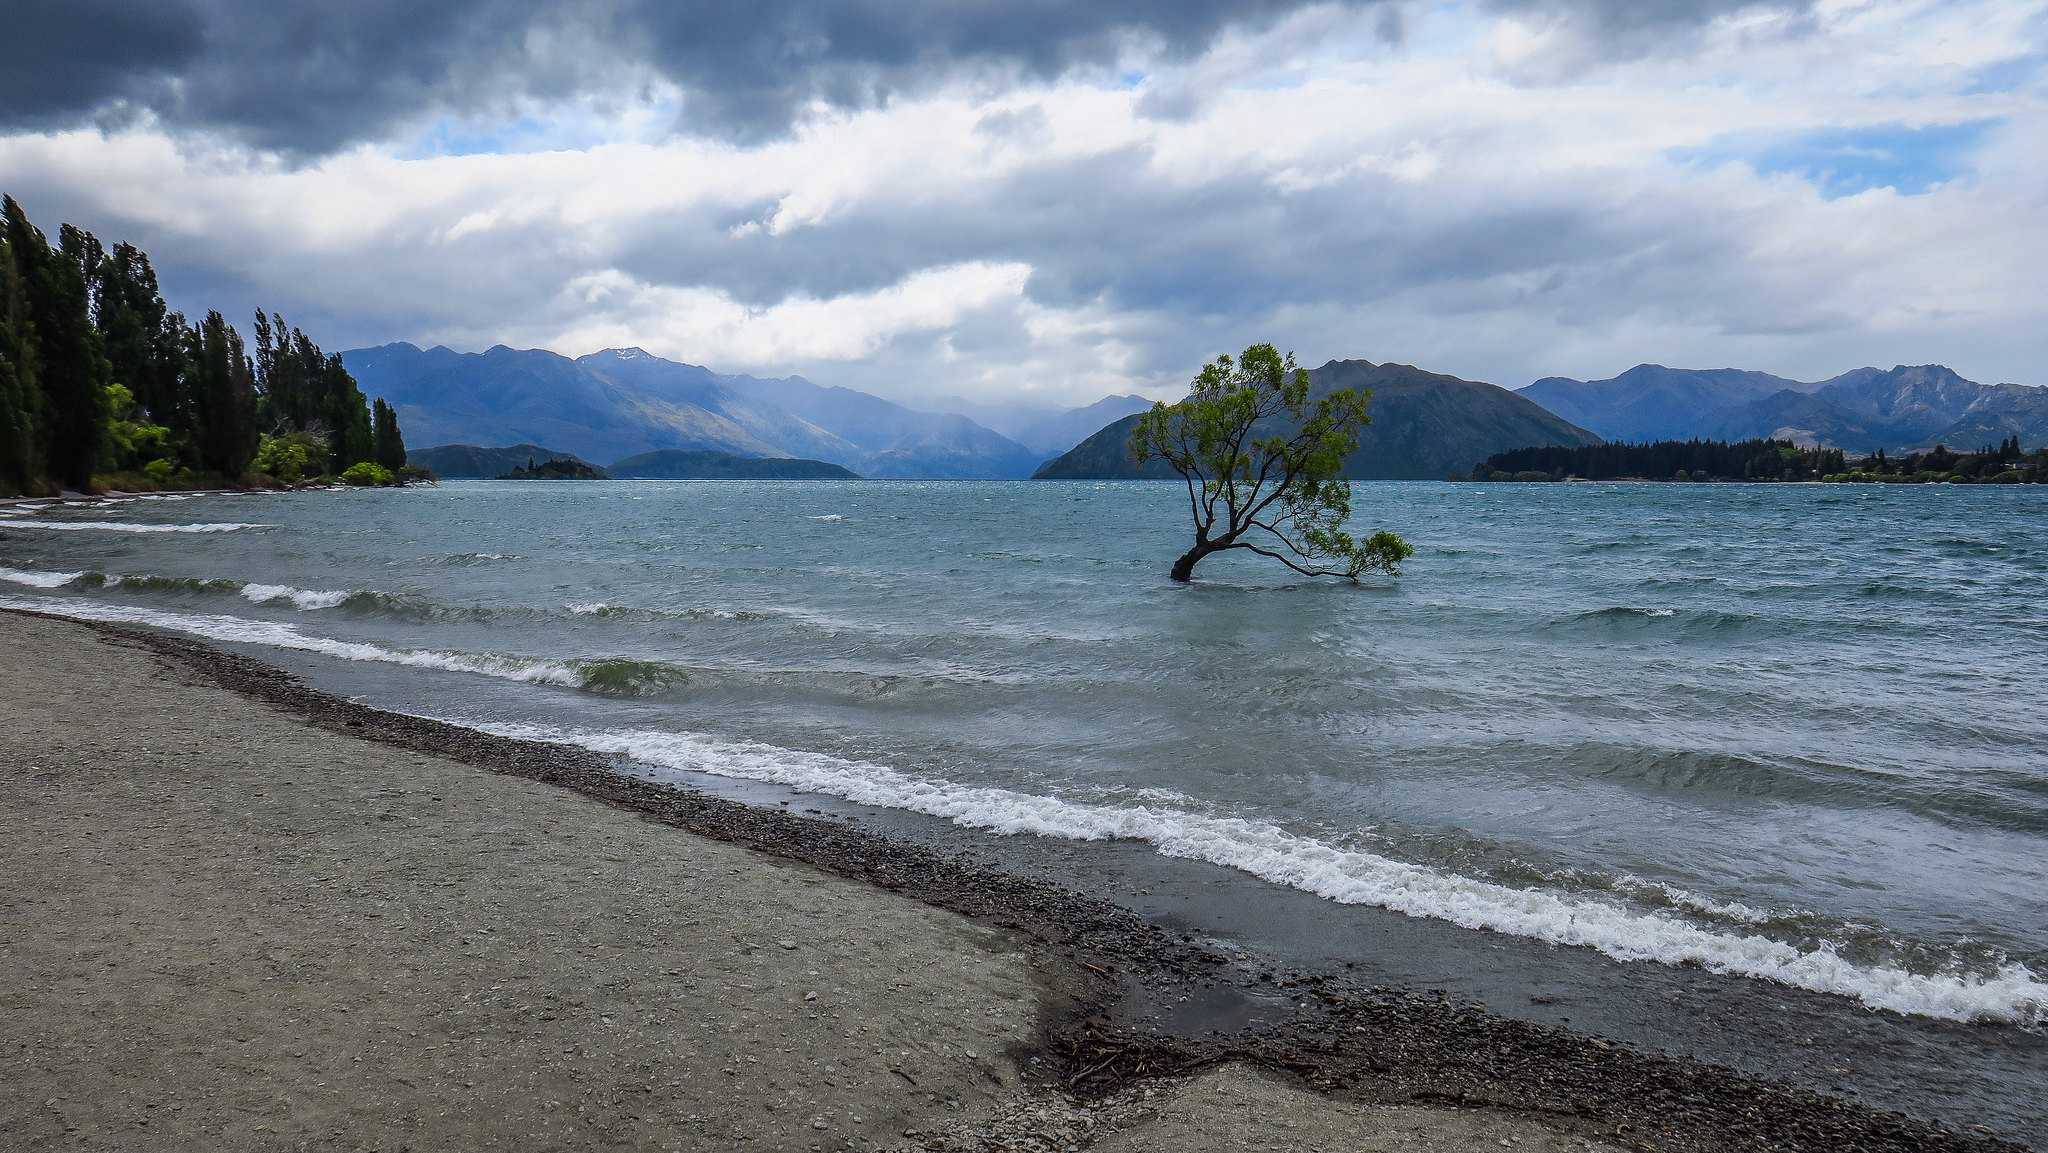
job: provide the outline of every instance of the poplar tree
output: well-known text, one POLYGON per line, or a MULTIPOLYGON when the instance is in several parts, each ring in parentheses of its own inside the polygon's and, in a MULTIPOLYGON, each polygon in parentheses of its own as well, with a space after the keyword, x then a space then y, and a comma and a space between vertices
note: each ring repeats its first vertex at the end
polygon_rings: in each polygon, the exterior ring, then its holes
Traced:
POLYGON ((261 444, 261 430, 322 438, 336 467, 406 455, 394 412, 381 402, 377 420, 339 355, 330 355, 275 313, 257 312, 255 356, 217 311, 195 326, 167 307, 146 253, 127 243, 108 249, 91 233, 66 223, 54 250, 12 197, 0 197, 0 491, 30 491, 53 478, 82 491, 91 487, 95 465, 126 466, 145 443, 154 451, 173 449, 192 466, 235 484, 247 472, 261 444), (112 410, 125 389, 121 414, 112 410))
MULTIPOLYGON (((352 375, 347 371, 339 353, 327 357, 318 378, 327 419, 333 431, 330 440, 336 461, 343 467, 372 460, 374 453, 373 431, 369 406, 352 375)), ((315 359, 320 355, 315 345, 312 350, 315 359)))
POLYGON ((254 418, 256 403, 253 372, 240 334, 216 311, 209 311, 204 323, 189 332, 189 357, 194 367, 193 382, 200 427, 199 450, 202 467, 235 481, 242 476, 254 455, 258 440, 254 418))
POLYGON ((54 478, 76 489, 88 489, 108 421, 107 368, 91 313, 88 282, 82 261, 99 257, 99 243, 88 234, 65 224, 60 233, 61 250, 52 250, 44 234, 31 223, 11 195, 0 202, 0 210, 23 288, 34 338, 35 375, 42 411, 40 427, 45 466, 54 478))
POLYGON ((10 229, 0 228, 0 495, 22 492, 43 472, 39 441, 40 391, 36 380, 33 326, 29 316, 25 285, 16 264, 10 229))
POLYGON ((407 454, 394 409, 381 398, 377 398, 373 405, 373 461, 383 467, 395 471, 405 466, 407 454))
POLYGON ((183 316, 171 312, 162 297, 155 273, 146 254, 128 243, 118 243, 104 259, 95 286, 95 317, 102 333, 112 381, 126 387, 150 421, 169 428, 189 443, 192 437, 194 420, 188 388, 183 316))

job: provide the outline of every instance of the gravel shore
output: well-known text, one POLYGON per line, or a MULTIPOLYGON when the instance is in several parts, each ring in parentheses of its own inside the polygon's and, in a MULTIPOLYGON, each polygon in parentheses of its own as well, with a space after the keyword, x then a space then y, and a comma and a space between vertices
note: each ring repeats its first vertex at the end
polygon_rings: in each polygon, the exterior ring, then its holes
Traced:
POLYGON ((1223 981, 1218 956, 1104 902, 855 829, 635 780, 588 754, 373 710, 317 692, 264 664, 175 637, 0 612, 0 1055, 0 1129, 10 1148, 211 1149, 1046 1149, 1529 1150, 1991 1149, 2009 1144, 1428 998, 1348 985, 1340 975, 1275 975, 1295 1012, 1277 1026, 1190 1039, 1148 1025, 1167 1007, 1223 981))

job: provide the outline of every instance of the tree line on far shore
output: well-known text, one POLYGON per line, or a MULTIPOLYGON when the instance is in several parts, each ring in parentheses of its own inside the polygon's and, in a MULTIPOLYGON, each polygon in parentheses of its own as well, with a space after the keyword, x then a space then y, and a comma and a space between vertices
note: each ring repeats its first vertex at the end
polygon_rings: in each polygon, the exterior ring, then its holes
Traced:
POLYGON ((1568 480, 1794 481, 1910 483, 2048 483, 2048 446, 2026 454, 2016 436, 1970 453, 1959 453, 1940 445, 1928 452, 1892 457, 1883 448, 1851 462, 1840 448, 1804 448, 1785 440, 1757 439, 1733 443, 1701 440, 1665 441, 1644 444, 1612 443, 1569 448, 1556 446, 1534 447, 1494 454, 1474 467, 1470 480, 1533 482, 1568 480))
POLYGON ((1494 454, 1474 467, 1471 480, 1548 481, 1572 477, 1590 480, 1629 479, 1680 480, 1818 480, 1828 473, 1846 471, 1845 456, 1840 449, 1803 449, 1788 441, 1759 439, 1734 443, 1696 439, 1637 444, 1614 442, 1569 448, 1558 446, 1532 447, 1494 454))
POLYGON ((370 406, 341 361, 274 314, 255 316, 253 350, 217 310, 195 324, 167 307, 146 253, 125 242, 108 249, 94 234, 64 223, 54 247, 10 195, 0 202, 0 495, 52 495, 61 488, 82 491, 288 485, 334 478, 357 484, 386 484, 411 478, 395 412, 380 399, 370 406))

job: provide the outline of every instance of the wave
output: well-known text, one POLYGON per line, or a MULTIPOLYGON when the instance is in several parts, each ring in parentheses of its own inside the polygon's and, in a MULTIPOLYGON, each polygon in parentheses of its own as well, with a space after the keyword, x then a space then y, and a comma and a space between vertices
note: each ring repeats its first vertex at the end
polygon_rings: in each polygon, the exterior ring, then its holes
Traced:
POLYGON ((342 591, 298 589, 290 586, 249 583, 241 586, 239 590, 241 596, 254 603, 265 603, 285 599, 301 610, 317 610, 335 607, 349 600, 354 594, 342 591))
MULTIPOLYGON (((1341 849, 1257 820, 1201 815, 1167 807, 1099 805, 912 776, 883 766, 761 744, 649 730, 589 731, 536 725, 485 723, 472 726, 498 735, 568 744, 666 769, 772 783, 942 817, 960 825, 1008 835, 1027 834, 1074 840, 1137 839, 1167 856, 1207 861, 1346 904, 1361 904, 1566 945, 1590 947, 1619 960, 1683 964, 1855 998, 1869 1007, 1957 1021, 1991 1020, 2033 1023, 2048 1019, 2048 986, 2023 965, 2008 962, 1987 973, 1922 973, 1885 965, 1859 965, 1842 957, 1829 945, 1806 949, 1760 935, 1708 930, 1664 911, 1643 912, 1585 895, 1503 885, 1446 873, 1354 849, 1341 849)), ((1705 910, 1720 907, 1702 897, 1673 901, 1705 910)))
POLYGON ((266 603, 284 600, 303 610, 327 609, 343 604, 358 594, 335 591, 301 589, 282 585, 247 583, 233 579, 139 575, 110 576, 99 572, 57 573, 0 568, 0 579, 47 589, 76 584, 86 588, 113 587, 143 591, 214 594, 238 594, 253 603, 266 603))
POLYGON ((1626 634, 1642 633, 1661 634, 1681 639, 1719 637, 1771 626, 1761 618, 1747 614, 1708 608, 1665 608, 1616 605, 1581 612, 1551 621, 1547 630, 1567 634, 1587 629, 1626 634))
POLYGON ((216 641, 315 653, 344 660, 379 663, 488 676, 521 682, 558 685, 610 696, 640 696, 669 690, 689 682, 689 671, 657 662, 612 659, 558 661, 503 654, 399 649, 308 634, 291 625, 216 614, 185 613, 90 601, 0 596, 0 608, 24 609, 60 617, 165 628, 216 641))
POLYGON ((88 574, 81 572, 62 573, 57 572, 22 570, 0 567, 0 579, 39 588, 49 589, 62 587, 88 574))
POLYGON ((273 525, 231 522, 181 524, 175 525, 117 522, 55 521, 8 521, 8 527, 71 531, 80 530, 98 530, 137 533, 215 533, 277 527, 273 525))

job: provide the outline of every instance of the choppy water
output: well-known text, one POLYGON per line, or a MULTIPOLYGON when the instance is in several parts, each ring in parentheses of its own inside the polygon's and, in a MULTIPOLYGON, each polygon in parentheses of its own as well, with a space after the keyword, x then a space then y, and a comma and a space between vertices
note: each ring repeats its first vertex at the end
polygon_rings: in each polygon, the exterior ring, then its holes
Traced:
POLYGON ((1361 587, 1299 579, 1262 563, 1210 560, 1192 588, 1163 579, 1182 543, 1182 495, 1164 484, 833 482, 463 482, 422 490, 207 497, 19 510, 0 519, 0 603, 167 626, 214 639, 314 654, 384 673, 413 710, 504 731, 576 742, 652 769, 770 780, 1012 834, 1133 838, 1322 895, 1657 962, 1692 962, 1929 1016, 2042 1022, 2048 1008, 2048 495, 2023 487, 1362 484, 1359 523, 1398 530, 1419 546, 1406 576, 1361 587))

